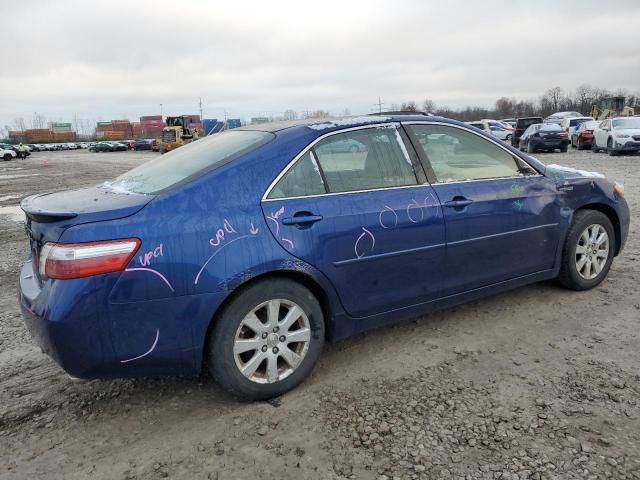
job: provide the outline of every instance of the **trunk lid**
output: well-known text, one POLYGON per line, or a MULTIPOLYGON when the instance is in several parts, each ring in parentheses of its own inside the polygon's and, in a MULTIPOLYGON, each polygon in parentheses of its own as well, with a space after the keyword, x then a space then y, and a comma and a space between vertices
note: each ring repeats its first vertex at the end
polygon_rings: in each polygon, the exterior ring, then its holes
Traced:
POLYGON ((104 184, 68 191, 33 195, 24 199, 21 203, 21 207, 26 215, 25 231, 28 237, 34 271, 34 275, 40 280, 38 265, 41 248, 47 242, 54 242, 58 241, 64 230, 77 224, 114 220, 135 214, 153 199, 154 195, 144 195, 117 190, 104 184))

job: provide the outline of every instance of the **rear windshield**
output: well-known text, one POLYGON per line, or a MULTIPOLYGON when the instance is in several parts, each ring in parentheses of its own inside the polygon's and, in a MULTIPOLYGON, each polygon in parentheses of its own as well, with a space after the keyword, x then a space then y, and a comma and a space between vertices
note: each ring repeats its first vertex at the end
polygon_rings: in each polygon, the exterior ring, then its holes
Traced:
POLYGON ((593 120, 590 118, 574 118, 576 119, 571 119, 569 122, 569 126, 573 127, 574 126, 578 126, 582 123, 586 121, 593 120))
POLYGON ((268 132, 248 131, 229 131, 206 137, 176 149, 129 171, 110 182, 106 182, 105 186, 122 191, 144 194, 154 194, 227 162, 244 154, 273 139, 274 135, 268 132))
POLYGON ((563 130, 560 126, 560 125, 553 123, 546 123, 548 124, 543 124, 540 129, 542 131, 563 131, 563 130))
POLYGON ((617 119, 612 121, 613 128, 630 128, 628 129, 635 128, 640 128, 640 118, 630 118, 626 119, 617 119))

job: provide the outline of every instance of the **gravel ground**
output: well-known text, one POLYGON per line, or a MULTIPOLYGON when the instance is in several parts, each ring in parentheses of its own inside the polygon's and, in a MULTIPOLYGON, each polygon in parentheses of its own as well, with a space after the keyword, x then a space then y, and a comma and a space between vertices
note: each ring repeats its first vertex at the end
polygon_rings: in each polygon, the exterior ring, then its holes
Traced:
MULTIPOLYGON (((156 155, 151 153, 41 152, 22 161, 0 162, 0 479, 158 479, 241 479, 246 478, 309 479, 518 479, 585 478, 640 479, 640 353, 638 331, 640 300, 637 290, 640 279, 640 236, 634 216, 626 250, 615 260, 608 279, 591 292, 569 292, 547 283, 533 285, 327 346, 314 375, 298 389, 272 402, 241 404, 220 391, 208 377, 97 381, 75 384, 32 344, 20 317, 16 298, 18 269, 28 250, 21 223, 15 221, 16 206, 23 197, 36 192, 59 190, 106 180, 156 155)), ((537 155, 541 161, 601 172, 625 184, 627 198, 634 213, 640 209, 640 156, 609 157, 604 154, 575 152, 537 155)))

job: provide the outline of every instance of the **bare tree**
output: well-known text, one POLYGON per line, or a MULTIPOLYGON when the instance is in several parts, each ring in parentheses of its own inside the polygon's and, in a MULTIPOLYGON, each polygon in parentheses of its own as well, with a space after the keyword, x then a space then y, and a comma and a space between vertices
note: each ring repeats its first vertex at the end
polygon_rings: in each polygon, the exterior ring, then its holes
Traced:
POLYGON ((410 101, 402 103, 400 111, 404 111, 415 112, 418 110, 416 102, 412 100, 410 100, 410 101))
POLYGON ((16 118, 15 118, 13 123, 16 131, 17 130, 19 131, 23 131, 27 128, 26 127, 25 121, 23 117, 18 117, 16 118))
POLYGON ((423 111, 428 113, 432 113, 436 111, 436 105, 434 101, 430 99, 425 99, 422 104, 422 109, 423 111))

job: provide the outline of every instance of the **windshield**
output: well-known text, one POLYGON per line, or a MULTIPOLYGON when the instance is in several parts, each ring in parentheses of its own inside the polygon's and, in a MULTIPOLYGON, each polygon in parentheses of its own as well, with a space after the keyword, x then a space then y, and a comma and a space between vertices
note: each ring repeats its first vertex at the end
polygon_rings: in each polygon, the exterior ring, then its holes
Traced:
POLYGON ((170 152, 133 169, 118 177, 113 182, 105 182, 105 186, 109 187, 115 190, 144 194, 154 194, 215 167, 221 165, 266 143, 275 137, 272 133, 253 131, 228 131, 200 139, 170 152))
POLYGON ((600 122, 596 121, 588 121, 581 124, 582 128, 586 130, 587 129, 593 130, 593 129, 597 128, 600 122))
POLYGON ((619 128, 623 129, 626 128, 630 129, 635 128, 640 128, 640 117, 635 117, 637 118, 617 119, 612 121, 613 128, 619 128))
POLYGON ((543 124, 540 129, 542 131, 563 131, 563 130, 559 125, 554 123, 549 123, 551 124, 543 124))

